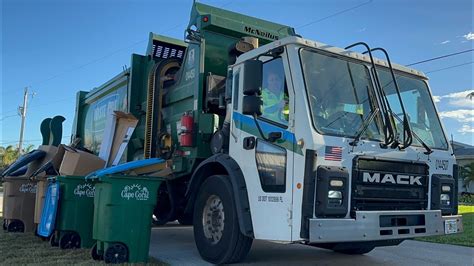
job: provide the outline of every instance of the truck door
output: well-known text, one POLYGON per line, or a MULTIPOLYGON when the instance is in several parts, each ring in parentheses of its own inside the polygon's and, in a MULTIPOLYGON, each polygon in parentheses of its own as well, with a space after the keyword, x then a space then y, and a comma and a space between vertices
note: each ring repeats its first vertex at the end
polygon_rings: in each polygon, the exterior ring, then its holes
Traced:
POLYGON ((239 164, 244 175, 248 193, 255 239, 260 239, 282 241, 291 241, 292 194, 293 172, 293 148, 295 143, 293 130, 289 124, 290 113, 293 100, 293 91, 288 89, 288 68, 286 64, 286 55, 266 61, 263 65, 262 93, 263 107, 263 115, 256 120, 251 116, 242 114, 242 88, 243 74, 242 67, 234 69, 234 90, 238 87, 239 93, 234 93, 234 99, 238 98, 238 104, 233 103, 234 109, 232 116, 232 130, 229 150, 231 155, 239 164), (280 133, 281 137, 274 140, 268 140, 270 133, 280 133), (256 121, 260 127, 264 136, 259 132, 256 121))

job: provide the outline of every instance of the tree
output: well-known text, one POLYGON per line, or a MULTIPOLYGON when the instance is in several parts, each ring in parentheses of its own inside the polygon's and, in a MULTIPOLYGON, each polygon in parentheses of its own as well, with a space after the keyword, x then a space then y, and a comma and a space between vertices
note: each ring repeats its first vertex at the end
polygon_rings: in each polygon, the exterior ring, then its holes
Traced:
MULTIPOLYGON (((0 146, 0 169, 2 169, 6 167, 17 160, 19 157, 19 152, 17 148, 11 145, 10 145, 6 147, 0 146)), ((33 150, 34 149, 34 145, 30 145, 23 149, 23 153, 27 153, 33 150)))
POLYGON ((472 162, 468 164, 460 167, 460 176, 464 181, 464 185, 467 187, 469 187, 470 182, 473 181, 474 181, 474 162, 472 162))

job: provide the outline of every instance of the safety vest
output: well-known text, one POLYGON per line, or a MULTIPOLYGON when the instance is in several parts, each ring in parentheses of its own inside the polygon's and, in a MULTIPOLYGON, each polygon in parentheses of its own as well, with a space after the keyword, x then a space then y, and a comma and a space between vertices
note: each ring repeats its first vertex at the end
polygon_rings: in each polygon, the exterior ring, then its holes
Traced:
POLYGON ((286 124, 288 121, 289 115, 288 96, 283 93, 283 91, 278 95, 275 94, 267 89, 262 90, 263 110, 263 117, 264 117, 277 122, 281 122, 286 124), (285 102, 284 108, 281 108, 281 102, 285 102))

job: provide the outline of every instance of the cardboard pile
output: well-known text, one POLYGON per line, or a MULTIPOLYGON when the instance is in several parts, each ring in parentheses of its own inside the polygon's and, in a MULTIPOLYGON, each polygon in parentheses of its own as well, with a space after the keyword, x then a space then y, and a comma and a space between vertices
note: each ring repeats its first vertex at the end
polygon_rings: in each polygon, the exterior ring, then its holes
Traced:
POLYGON ((114 166, 119 164, 120 162, 137 124, 138 124, 138 119, 131 114, 118 111, 115 111, 111 114, 110 114, 106 122, 104 136, 101 145, 99 153, 99 157, 105 161, 107 166, 114 166))

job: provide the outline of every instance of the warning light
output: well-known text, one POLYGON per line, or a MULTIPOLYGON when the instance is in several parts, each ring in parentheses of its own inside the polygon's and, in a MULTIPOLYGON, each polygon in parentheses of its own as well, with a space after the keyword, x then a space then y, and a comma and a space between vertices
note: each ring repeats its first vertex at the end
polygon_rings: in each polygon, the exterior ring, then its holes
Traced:
POLYGON ((302 185, 301 183, 297 183, 297 188, 300 189, 301 189, 302 185))
POLYGON ((209 18, 206 16, 204 17, 203 18, 203 22, 208 22, 209 18))

